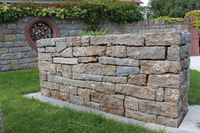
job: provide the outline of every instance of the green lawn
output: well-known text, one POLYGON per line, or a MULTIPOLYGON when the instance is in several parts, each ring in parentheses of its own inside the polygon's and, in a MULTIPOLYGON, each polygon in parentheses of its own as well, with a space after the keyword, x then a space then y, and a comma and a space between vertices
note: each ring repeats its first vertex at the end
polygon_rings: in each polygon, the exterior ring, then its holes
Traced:
POLYGON ((190 89, 189 104, 192 105, 200 105, 200 72, 193 70, 191 70, 190 77, 190 89))
POLYGON ((12 72, 6 72, 0 73, 0 102, 2 103, 4 118, 5 133, 156 133, 155 131, 151 131, 147 129, 138 126, 128 125, 123 124, 112 120, 105 119, 101 116, 87 113, 72 111, 74 110, 60 108, 52 106, 47 104, 41 103, 35 100, 30 100, 22 97, 22 95, 27 93, 40 91, 39 90, 38 69, 31 70, 27 70, 12 72))

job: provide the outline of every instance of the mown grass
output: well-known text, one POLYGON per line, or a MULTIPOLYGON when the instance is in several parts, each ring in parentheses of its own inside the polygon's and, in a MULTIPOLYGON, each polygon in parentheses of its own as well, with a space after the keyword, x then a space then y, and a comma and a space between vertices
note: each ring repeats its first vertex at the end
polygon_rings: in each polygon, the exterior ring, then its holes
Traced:
POLYGON ((200 105, 200 72, 193 70, 191 70, 190 73, 190 88, 189 103, 191 105, 200 105))
POLYGON ((11 72, 6 72, 0 73, 0 103, 1 101, 4 117, 5 133, 156 133, 156 131, 152 131, 139 126, 129 125, 123 124, 112 120, 106 119, 101 116, 82 112, 73 111, 73 110, 56 107, 33 100, 27 99, 21 96, 27 93, 39 91, 39 78, 37 69, 33 69, 31 70, 27 70, 11 72))

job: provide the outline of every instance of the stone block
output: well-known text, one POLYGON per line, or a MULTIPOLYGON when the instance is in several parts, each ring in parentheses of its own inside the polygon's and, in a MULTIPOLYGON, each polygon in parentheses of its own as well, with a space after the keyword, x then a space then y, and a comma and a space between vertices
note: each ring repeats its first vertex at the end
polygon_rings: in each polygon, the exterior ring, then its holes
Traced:
POLYGON ((40 91, 43 96, 51 97, 49 96, 51 95, 49 89, 43 88, 41 88, 41 91, 40 91))
POLYGON ((147 75, 141 74, 137 75, 130 75, 128 78, 128 84, 139 85, 139 86, 143 86, 147 84, 147 75))
POLYGON ((165 91, 164 98, 166 102, 177 103, 179 102, 180 98, 180 93, 179 89, 174 89, 166 88, 165 91))
MULTIPOLYGON (((67 47, 72 46, 81 46, 82 42, 81 41, 81 37, 75 36, 71 36, 66 38, 67 43, 67 47)), ((71 33, 70 32, 70 34, 71 34, 71 33)))
POLYGON ((71 78, 72 76, 72 66, 68 65, 62 65, 62 76, 67 78, 71 78))
POLYGON ((156 123, 156 115, 152 115, 139 112, 140 111, 135 111, 128 109, 126 109, 125 112, 125 116, 130 118, 134 118, 134 119, 146 122, 151 123, 156 123))
POLYGON ((41 53, 39 54, 38 55, 38 60, 45 61, 52 61, 52 55, 49 53, 41 53))
POLYGON ((90 99, 91 95, 91 91, 88 89, 86 89, 78 88, 78 95, 82 98, 87 101, 88 101, 92 100, 90 99))
POLYGON ((66 85, 60 85, 60 91, 66 93, 74 95, 78 95, 78 91, 77 87, 70 86, 66 85))
POLYGON ((164 88, 159 88, 157 89, 156 90, 156 101, 158 101, 162 102, 164 99, 164 94, 165 96, 164 92, 165 94, 164 88))
POLYGON ((43 81, 42 83, 41 81, 41 87, 44 88, 51 90, 59 91, 59 85, 55 83, 47 82, 43 81))
POLYGON ((70 95, 67 93, 60 92, 59 97, 60 100, 65 101, 70 101, 70 95))
POLYGON ((64 57, 73 57, 72 53, 72 49, 73 48, 69 47, 67 48, 61 52, 61 56, 64 57))
POLYGON ((139 105, 139 111, 141 111, 145 113, 151 114, 164 116, 173 118, 177 118, 179 115, 179 109, 177 105, 178 104, 173 103, 163 102, 145 101, 144 102, 140 102, 139 105))
POLYGON ((80 105, 84 105, 85 103, 84 104, 84 99, 78 96, 70 95, 70 99, 71 103, 77 104, 80 105))
POLYGON ((55 53, 56 52, 56 48, 54 47, 46 47, 46 52, 49 53, 55 53))
POLYGON ((157 119, 157 123, 160 124, 164 125, 178 128, 178 127, 180 124, 183 118, 183 116, 179 116, 181 117, 175 119, 161 116, 158 116, 157 119))
POLYGON ((132 85, 124 84, 117 84, 116 87, 116 92, 120 94, 123 94, 128 96, 132 96, 138 98, 153 100, 155 100, 155 89, 153 89, 149 87, 144 87, 132 85))
POLYGON ((7 41, 15 41, 16 39, 16 35, 14 34, 5 34, 4 36, 4 40, 7 41))
POLYGON ((100 75, 111 76, 115 76, 116 74, 116 66, 107 65, 103 65, 95 63, 90 63, 92 64, 87 64, 85 67, 85 73, 89 74, 100 75))
POLYGON ((48 81, 51 82, 65 85, 70 85, 69 82, 70 84, 70 80, 66 78, 60 76, 48 75, 48 81))
POLYGON ((39 61, 38 65, 41 72, 42 71, 55 71, 56 69, 56 65, 46 61, 39 61))
POLYGON ((58 52, 58 53, 64 50, 65 48, 66 50, 67 45, 65 41, 57 41, 56 44, 56 52, 58 52))
POLYGON ((168 87, 178 88, 180 85, 179 75, 177 74, 178 75, 172 74, 166 74, 162 75, 150 75, 148 79, 148 85, 153 86, 168 87))
POLYGON ((126 57, 127 55, 126 50, 126 46, 109 46, 108 48, 107 46, 106 54, 107 56, 118 57, 126 57))
POLYGON ((138 60, 128 59, 115 58, 109 57, 99 57, 99 63, 109 65, 113 65, 128 66, 139 66, 139 61, 138 60))
POLYGON ((172 73, 179 73, 181 69, 181 66, 179 61, 140 61, 140 66, 141 68, 140 73, 149 74, 157 74, 172 73))
POLYGON ((47 73, 43 71, 40 71, 40 81, 47 81, 47 73))
POLYGON ((88 56, 101 56, 105 55, 106 51, 106 47, 104 46, 89 46, 87 47, 74 47, 73 50, 73 54, 75 57, 88 56))
POLYGON ((69 65, 78 64, 78 59, 76 58, 66 58, 58 57, 54 57, 53 60, 54 63, 67 64, 69 65))
POLYGON ((111 104, 100 103, 99 105, 99 109, 105 112, 117 115, 122 116, 124 116, 124 108, 120 106, 116 106, 111 104))
POLYGON ((20 57, 20 53, 8 53, 0 55, 0 59, 8 60, 19 59, 20 57))
POLYGON ((51 97, 56 99, 60 99, 60 92, 58 91, 50 91, 50 93, 51 97))
POLYGON ((139 72, 139 67, 132 67, 118 66, 117 69, 117 75, 118 77, 122 77, 132 75, 137 75, 139 72))
POLYGON ((107 76, 103 76, 103 82, 107 82, 119 84, 123 84, 127 83, 127 77, 117 77, 107 76))
POLYGON ((11 60, 10 64, 11 62, 11 67, 13 70, 17 70, 20 69, 19 61, 17 60, 11 60))
POLYGON ((86 65, 84 64, 76 64, 78 65, 73 65, 72 70, 73 73, 84 73, 85 71, 85 69, 86 65))
POLYGON ((167 54, 167 60, 175 61, 180 60, 180 47, 176 45, 175 45, 168 47, 167 54))
POLYGON ((0 54, 5 54, 9 52, 9 49, 7 48, 1 48, 0 50, 0 54))
POLYGON ((136 34, 123 34, 119 35, 113 35, 112 42, 112 44, 121 45, 136 46, 144 46, 144 37, 141 36, 136 34))
POLYGON ((138 99, 132 97, 126 96, 125 99, 125 107, 126 109, 137 110, 139 109, 138 99))
POLYGON ((127 47, 127 53, 128 57, 130 57, 134 59, 165 59, 165 51, 166 51, 164 47, 127 47))
POLYGON ((98 45, 107 44, 111 44, 112 42, 112 35, 109 35, 105 36, 91 36, 90 39, 90 44, 93 45, 98 45))
POLYGON ((168 32, 166 33, 149 33, 145 34, 145 42, 146 44, 144 45, 149 46, 166 46, 177 45, 181 45, 182 43, 181 39, 181 35, 178 33, 172 33, 174 32, 170 33, 168 32))
POLYGON ((98 58, 96 57, 79 57, 78 60, 79 63, 96 63, 98 60, 98 58))
POLYGON ((99 82, 103 80, 103 77, 100 75, 84 74, 79 74, 73 73, 73 79, 80 80, 94 81, 99 81, 99 82))

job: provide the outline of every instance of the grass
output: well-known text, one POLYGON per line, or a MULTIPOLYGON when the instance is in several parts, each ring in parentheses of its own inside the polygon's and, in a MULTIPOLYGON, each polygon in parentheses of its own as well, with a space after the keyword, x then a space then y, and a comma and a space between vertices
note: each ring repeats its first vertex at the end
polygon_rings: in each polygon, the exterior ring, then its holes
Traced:
POLYGON ((190 88, 189 103, 191 105, 200 105, 200 72, 193 70, 191 70, 190 77, 190 88))
POLYGON ((112 120, 106 119, 101 116, 82 112, 78 112, 68 109, 60 108, 39 102, 35 100, 30 100, 22 97, 22 95, 27 93, 39 91, 39 86, 38 71, 36 68, 31 70, 27 70, 11 72, 6 72, 0 73, 0 103, 1 101, 4 117, 5 133, 157 133, 154 131, 152 131, 139 126, 129 125, 123 124, 112 120))

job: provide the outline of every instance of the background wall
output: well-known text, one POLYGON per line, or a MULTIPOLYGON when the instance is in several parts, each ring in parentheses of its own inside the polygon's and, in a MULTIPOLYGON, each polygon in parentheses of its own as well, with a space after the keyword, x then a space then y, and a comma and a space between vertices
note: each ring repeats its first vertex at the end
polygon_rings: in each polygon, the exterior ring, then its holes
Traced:
MULTIPOLYGON (((31 48, 28 43, 25 39, 24 34, 25 30, 25 26, 30 19, 32 19, 32 17, 26 17, 28 18, 21 19, 16 21, 12 23, 0 24, 0 31, 1 29, 0 36, 0 71, 15 70, 36 67, 37 65, 37 51, 31 48)), ((177 23, 176 23, 172 25, 167 24, 163 21, 159 21, 155 20, 156 21, 142 21, 133 23, 125 24, 119 24, 102 21, 100 23, 100 27, 104 29, 108 29, 108 32, 117 34, 120 33, 131 33, 135 34, 147 32, 177 32, 188 31, 188 24, 187 19, 185 22, 177 23)), ((79 20, 70 21, 66 20, 58 20, 54 18, 51 18, 58 26, 60 33, 60 37, 74 36, 83 34, 83 33, 85 26, 84 22, 83 22, 79 20)))

